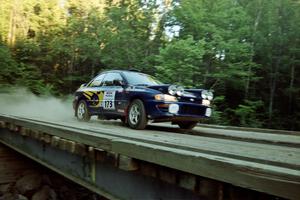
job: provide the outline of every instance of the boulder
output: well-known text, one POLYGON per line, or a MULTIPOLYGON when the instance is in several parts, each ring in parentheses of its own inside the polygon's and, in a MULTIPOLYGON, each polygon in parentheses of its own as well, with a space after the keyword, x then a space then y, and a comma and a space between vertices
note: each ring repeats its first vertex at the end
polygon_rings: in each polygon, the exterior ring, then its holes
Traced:
POLYGON ((54 190, 47 185, 44 186, 39 190, 35 193, 33 195, 31 199, 32 200, 56 200, 57 198, 57 196, 54 190))
POLYGON ((0 197, 0 200, 28 200, 28 198, 24 196, 19 194, 8 193, 4 194, 4 195, 0 197))
POLYGON ((42 181, 43 185, 47 185, 52 186, 53 185, 51 181, 49 176, 47 174, 43 174, 42 177, 42 181))
POLYGON ((4 195, 4 194, 9 192, 11 187, 11 184, 7 183, 9 184, 4 184, 0 185, 0 195, 4 195))
POLYGON ((18 190, 20 194, 25 194, 29 192, 31 192, 38 189, 41 185, 42 179, 41 175, 36 173, 29 173, 17 181, 15 186, 17 190, 18 190))
POLYGON ((71 189, 66 186, 61 186, 63 187, 59 188, 59 196, 63 199, 68 199, 77 200, 76 192, 77 192, 76 188, 75 187, 71 189))

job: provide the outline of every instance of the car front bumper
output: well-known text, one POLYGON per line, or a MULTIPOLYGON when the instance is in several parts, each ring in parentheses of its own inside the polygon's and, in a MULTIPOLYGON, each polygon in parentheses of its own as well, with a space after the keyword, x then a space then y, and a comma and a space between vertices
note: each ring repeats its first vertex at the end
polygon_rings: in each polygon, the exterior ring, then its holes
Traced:
POLYGON ((168 121, 199 121, 200 119, 210 117, 212 111, 211 107, 196 103, 182 102, 168 102, 158 101, 152 100, 154 101, 149 101, 145 103, 145 106, 147 114, 148 119, 155 121, 153 122, 168 121))

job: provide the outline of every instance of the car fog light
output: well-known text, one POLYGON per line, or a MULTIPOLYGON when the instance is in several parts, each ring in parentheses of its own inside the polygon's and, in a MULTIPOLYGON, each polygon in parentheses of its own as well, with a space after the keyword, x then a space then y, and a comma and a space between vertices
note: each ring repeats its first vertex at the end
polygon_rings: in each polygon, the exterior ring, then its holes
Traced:
POLYGON ((202 105, 209 106, 210 106, 210 101, 208 100, 204 100, 206 99, 202 100, 202 105))
POLYGON ((211 108, 207 108, 205 114, 205 116, 210 117, 212 113, 212 112, 211 108))
POLYGON ((175 114, 178 113, 179 109, 179 105, 177 104, 170 104, 169 107, 168 111, 171 113, 175 114))

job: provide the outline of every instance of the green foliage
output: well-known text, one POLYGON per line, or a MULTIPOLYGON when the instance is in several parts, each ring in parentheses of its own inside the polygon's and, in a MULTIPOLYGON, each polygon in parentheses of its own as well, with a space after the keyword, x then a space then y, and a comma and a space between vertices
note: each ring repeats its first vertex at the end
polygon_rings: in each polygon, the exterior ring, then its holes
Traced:
MULTIPOLYGON (((1 68, 0 75, 0 84, 2 88, 11 85, 17 85, 22 87, 26 87, 36 94, 50 94, 53 90, 52 86, 48 84, 48 85, 44 83, 44 79, 39 71, 38 71, 36 66, 28 65, 21 62, 16 62, 11 55, 9 49, 1 44, 0 49, 0 64, 1 68)), ((25 60, 27 59, 25 54, 21 54, 25 56, 21 58, 25 60)), ((22 51, 26 52, 26 48, 22 48, 22 51)))
POLYGON ((104 40, 105 42, 103 46, 102 56, 102 60, 106 67, 111 68, 119 68, 123 69, 136 68, 148 71, 147 67, 153 67, 148 65, 149 59, 157 50, 159 45, 156 40, 150 40, 151 34, 151 30, 150 28, 155 18, 152 11, 156 8, 151 1, 147 2, 143 2, 136 0, 132 1, 123 1, 119 4, 108 7, 105 12, 106 18, 104 30, 105 31, 104 40))
POLYGON ((209 123, 223 125, 230 125, 230 123, 225 113, 224 112, 228 106, 227 104, 226 106, 225 96, 218 96, 214 98, 212 108, 213 110, 211 118, 210 118, 206 121, 209 123))
POLYGON ((244 104, 240 104, 234 111, 235 115, 236 115, 239 122, 238 124, 242 126, 258 127, 262 127, 263 123, 263 121, 261 121, 262 117, 262 113, 263 103, 262 101, 250 101, 246 100, 244 104))
POLYGON ((165 82, 170 83, 182 84, 188 87, 191 86, 200 86, 199 77, 200 73, 198 73, 201 69, 200 63, 202 62, 202 58, 204 53, 204 41, 195 41, 192 37, 188 37, 190 38, 179 40, 174 40, 168 44, 163 48, 161 48, 158 56, 157 57, 158 66, 157 67, 157 75, 161 80, 165 82))
POLYGON ((20 71, 23 73, 20 73, 20 77, 17 82, 17 85, 27 88, 35 94, 51 94, 55 91, 53 91, 53 86, 50 85, 45 83, 41 73, 41 72, 37 70, 36 71, 37 67, 32 65, 27 65, 23 63, 20 63, 19 65, 20 71))
POLYGON ((14 84, 17 76, 18 76, 19 72, 19 68, 18 70, 17 64, 14 59, 13 59, 9 50, 7 47, 1 44, 0 45, 0 84, 14 84))

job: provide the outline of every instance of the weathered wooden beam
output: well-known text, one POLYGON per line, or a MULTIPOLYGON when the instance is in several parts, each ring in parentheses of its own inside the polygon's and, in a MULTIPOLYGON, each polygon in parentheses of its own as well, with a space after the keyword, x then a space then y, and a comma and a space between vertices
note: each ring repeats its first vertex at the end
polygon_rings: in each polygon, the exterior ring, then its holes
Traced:
POLYGON ((119 159, 118 162, 118 167, 123 170, 130 171, 135 171, 139 169, 138 162, 132 158, 128 157, 129 156, 119 155, 118 158, 119 159))

